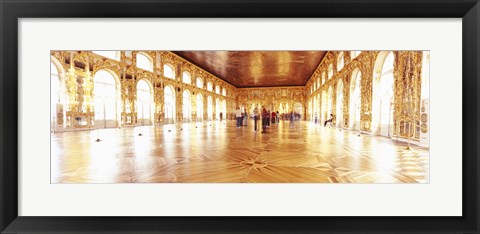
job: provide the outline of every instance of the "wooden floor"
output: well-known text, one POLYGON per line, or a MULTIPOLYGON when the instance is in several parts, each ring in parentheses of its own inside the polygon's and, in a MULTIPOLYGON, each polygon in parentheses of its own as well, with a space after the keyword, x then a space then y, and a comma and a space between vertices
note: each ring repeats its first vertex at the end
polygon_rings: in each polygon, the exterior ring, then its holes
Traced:
POLYGON ((359 137, 357 132, 325 127, 308 122, 296 122, 292 128, 288 121, 269 126, 267 133, 253 132, 252 120, 247 127, 236 128, 234 121, 191 124, 152 126, 72 132, 52 134, 51 183, 169 183, 173 182, 202 183, 238 183, 242 182, 263 183, 429 183, 429 149, 415 147, 411 150, 406 150, 406 145, 384 137, 364 135, 359 137), (94 142, 99 137, 102 142, 94 142))

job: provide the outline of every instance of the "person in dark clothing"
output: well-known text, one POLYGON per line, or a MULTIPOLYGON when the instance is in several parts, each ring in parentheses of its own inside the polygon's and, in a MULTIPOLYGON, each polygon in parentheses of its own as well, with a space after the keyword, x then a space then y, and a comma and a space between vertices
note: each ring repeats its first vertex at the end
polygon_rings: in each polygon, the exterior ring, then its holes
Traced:
POLYGON ((267 110, 267 114, 266 125, 268 127, 270 127, 270 119, 271 113, 270 115, 270 110, 267 110))
POLYGON ((333 123, 333 114, 330 114, 330 118, 325 121, 324 124, 324 126, 325 128, 326 124, 330 122, 332 125, 333 123))
POLYGON ((264 108, 263 107, 262 114, 262 132, 266 132, 266 126, 268 114, 267 115, 267 110, 264 108))
POLYGON ((253 112, 254 118, 254 131, 257 132, 257 121, 260 117, 260 115, 259 111, 257 107, 255 107, 253 112))

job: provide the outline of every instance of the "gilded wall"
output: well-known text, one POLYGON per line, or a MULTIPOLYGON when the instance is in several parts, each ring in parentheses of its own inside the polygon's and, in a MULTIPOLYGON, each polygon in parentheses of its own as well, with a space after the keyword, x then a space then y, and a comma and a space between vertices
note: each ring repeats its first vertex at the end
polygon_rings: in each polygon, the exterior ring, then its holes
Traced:
MULTIPOLYGON (((314 119, 314 99, 318 98, 316 110, 320 110, 320 120, 325 121, 330 113, 335 113, 334 109, 325 110, 325 102, 331 102, 331 107, 337 107, 337 97, 344 97, 341 107, 343 118, 339 120, 334 114, 334 122, 340 122, 346 129, 352 120, 349 115, 352 76, 361 72, 360 87, 361 111, 360 115, 361 131, 375 133, 375 128, 372 124, 376 126, 375 116, 376 110, 371 106, 381 98, 375 99, 374 88, 380 82, 385 60, 388 53, 393 53, 393 124, 393 135, 400 133, 400 137, 408 137, 408 133, 415 138, 419 138, 420 126, 420 103, 422 63, 423 51, 363 51, 357 55, 352 55, 353 51, 329 51, 305 86, 307 102, 309 106, 307 113, 307 119, 314 119), (333 68, 333 75, 329 78, 329 68, 333 68), (342 57, 344 66, 338 70, 342 57), (333 89, 333 95, 329 95, 329 89, 333 89), (337 94, 340 89, 342 94, 337 94)), ((428 128, 424 124, 422 128, 428 128)))
MULTIPOLYGON (((206 110, 208 96, 214 100, 225 101, 227 112, 231 112, 235 107, 236 99, 236 88, 211 74, 170 52, 164 51, 121 51, 118 60, 107 58, 88 51, 51 51, 52 61, 56 66, 62 86, 62 91, 65 95, 64 111, 58 111, 56 124, 68 128, 92 128, 94 124, 94 79, 96 72, 103 70, 107 71, 113 75, 118 83, 120 91, 120 118, 117 125, 136 125, 138 115, 136 106, 137 85, 140 80, 146 80, 153 93, 153 111, 152 118, 155 123, 164 123, 164 89, 168 86, 174 90, 176 107, 175 122, 184 122, 182 110, 183 93, 186 89, 191 95, 191 122, 201 118, 197 114, 197 103, 196 95, 201 94, 203 98, 204 110, 206 110), (152 64, 152 70, 146 70, 136 67, 137 52, 150 57, 152 64), (171 78, 165 77, 163 69, 166 63, 173 68, 175 77, 171 78), (191 79, 191 83, 182 82, 182 72, 189 72, 191 79), (197 77, 202 79, 203 88, 197 87, 196 82, 197 77), (213 90, 209 92, 206 88, 208 83, 212 84, 213 90), (220 87, 220 93, 215 92, 216 85, 220 87), (221 94, 224 89, 226 94, 221 94)), ((218 115, 214 102, 213 109, 213 117, 218 115)), ((202 118, 207 120, 207 111, 204 111, 202 118)))

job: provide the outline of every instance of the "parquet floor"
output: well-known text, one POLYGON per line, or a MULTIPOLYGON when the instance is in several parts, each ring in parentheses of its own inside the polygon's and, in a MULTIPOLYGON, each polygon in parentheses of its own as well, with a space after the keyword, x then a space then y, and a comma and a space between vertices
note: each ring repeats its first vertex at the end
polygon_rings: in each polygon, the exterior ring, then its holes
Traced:
POLYGON ((169 183, 176 182, 199 183, 238 183, 242 182, 261 183, 429 183, 429 150, 413 146, 413 150, 406 150, 406 145, 387 138, 367 135, 357 136, 357 132, 326 127, 307 122, 295 122, 295 126, 291 128, 288 120, 269 127, 267 133, 253 132, 252 120, 247 127, 236 128, 234 121, 223 122, 193 123, 179 125, 149 126, 142 127, 58 133, 52 134, 51 183, 169 183), (98 136, 102 141, 95 142, 98 136))

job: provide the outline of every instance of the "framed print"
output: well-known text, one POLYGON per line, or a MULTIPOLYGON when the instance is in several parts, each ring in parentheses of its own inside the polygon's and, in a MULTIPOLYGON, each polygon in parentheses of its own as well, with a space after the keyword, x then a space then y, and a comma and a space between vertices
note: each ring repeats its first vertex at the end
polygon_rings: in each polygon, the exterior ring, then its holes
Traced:
POLYGON ((409 2, 391 0, 377 1, 262 1, 256 2, 210 1, 51 1, 1 1, 1 148, 0 233, 148 233, 267 232, 311 233, 365 232, 408 233, 431 232, 478 233, 478 110, 479 4, 477 0, 455 1, 428 0, 409 2))

